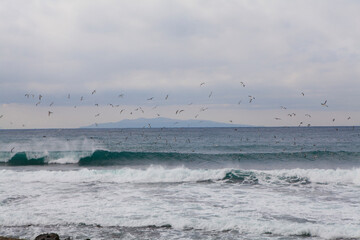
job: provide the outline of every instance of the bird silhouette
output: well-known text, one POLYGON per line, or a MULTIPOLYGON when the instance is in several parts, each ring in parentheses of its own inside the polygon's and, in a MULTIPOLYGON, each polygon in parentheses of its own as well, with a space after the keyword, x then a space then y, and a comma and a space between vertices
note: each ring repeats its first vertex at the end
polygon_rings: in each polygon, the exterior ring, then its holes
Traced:
POLYGON ((326 99, 325 102, 320 104, 323 106, 328 107, 327 103, 326 105, 327 101, 326 99))

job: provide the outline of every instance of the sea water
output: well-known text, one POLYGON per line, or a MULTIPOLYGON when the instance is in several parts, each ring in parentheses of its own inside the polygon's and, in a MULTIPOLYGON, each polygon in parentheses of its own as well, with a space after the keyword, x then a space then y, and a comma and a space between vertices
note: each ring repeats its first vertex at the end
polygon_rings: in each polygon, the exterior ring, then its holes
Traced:
POLYGON ((12 130, 0 130, 0 235, 31 239, 42 233, 55 232, 63 239, 288 239, 360 239, 360 127, 321 127, 249 128, 90 129, 12 130))

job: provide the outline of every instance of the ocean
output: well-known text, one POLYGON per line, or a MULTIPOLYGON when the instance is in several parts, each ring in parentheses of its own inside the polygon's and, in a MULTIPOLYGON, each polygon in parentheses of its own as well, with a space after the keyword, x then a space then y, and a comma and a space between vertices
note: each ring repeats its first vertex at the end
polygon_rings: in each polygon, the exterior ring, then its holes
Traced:
POLYGON ((245 127, 241 128, 168 128, 120 129, 56 129, 34 130, 0 130, 0 236, 7 236, 31 239, 42 233, 53 232, 58 233, 62 239, 272 239, 360 239, 360 127, 291 127, 273 128, 245 127))

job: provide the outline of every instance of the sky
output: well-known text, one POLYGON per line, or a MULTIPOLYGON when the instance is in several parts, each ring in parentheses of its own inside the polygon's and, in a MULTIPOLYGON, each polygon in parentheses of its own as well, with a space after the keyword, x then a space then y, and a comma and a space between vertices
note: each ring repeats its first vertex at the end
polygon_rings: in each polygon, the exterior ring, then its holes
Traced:
POLYGON ((354 0, 284 1, 268 0, 260 1, 172 0, 127 1, 109 0, 61 0, 2 0, 0 4, 0 128, 74 128, 97 123, 114 122, 126 119, 164 117, 176 119, 197 119, 258 126, 358 126, 360 122, 360 14, 360 2, 354 0))

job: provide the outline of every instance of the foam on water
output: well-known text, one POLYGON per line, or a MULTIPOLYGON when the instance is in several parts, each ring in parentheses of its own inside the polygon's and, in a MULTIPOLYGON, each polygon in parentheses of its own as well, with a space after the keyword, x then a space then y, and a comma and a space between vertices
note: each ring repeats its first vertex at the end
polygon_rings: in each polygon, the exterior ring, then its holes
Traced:
POLYGON ((0 170, 0 226, 9 227, 32 225, 37 226, 46 226, 51 218, 51 224, 60 225, 75 225, 81 224, 94 225, 98 224, 104 227, 145 227, 151 225, 161 226, 169 223, 174 230, 182 231, 186 229, 190 230, 219 232, 233 230, 239 232, 239 236, 308 236, 319 237, 327 239, 344 237, 355 238, 360 236, 359 227, 360 216, 358 214, 359 202, 349 200, 359 198, 358 185, 337 186, 340 183, 357 182, 351 179, 359 173, 359 169, 326 171, 317 169, 305 171, 301 169, 270 171, 247 171, 228 169, 215 170, 178 168, 169 169, 158 166, 152 166, 145 169, 126 168, 113 170, 85 169, 65 171, 52 171, 44 170, 34 171, 0 170), (244 176, 255 175, 260 181, 254 185, 230 182, 223 180, 229 172, 244 176), (309 178, 310 184, 290 184, 285 178, 294 176, 309 178), (321 184, 314 181, 321 178, 321 184), (337 180, 332 181, 335 175, 337 180), (202 182, 210 179, 214 180, 202 182))
POLYGON ((117 237, 123 239, 276 239, 348 239, 360 238, 360 152, 360 128, 241 128, 235 129, 163 129, 51 130, 1 131, 0 142, 0 235, 15 236, 26 239, 33 239, 37 234, 54 231, 73 239, 112 239, 117 237), (33 162, 41 165, 27 166, 33 162))
MULTIPOLYGON (((208 181, 206 180, 220 181, 220 180, 233 183, 253 183, 266 185, 271 184, 275 185, 280 184, 336 184, 360 186, 360 168, 348 169, 293 169, 258 171, 260 170, 239 170, 227 168, 221 169, 191 169, 183 167, 167 168, 160 166, 153 165, 143 169, 129 168, 130 167, 109 170, 89 169, 83 169, 67 171, 54 171, 44 170, 19 172, 5 169, 0 170, 0 181, 4 184, 7 182, 18 181, 28 183, 40 181, 45 182, 102 182, 125 183, 166 183, 208 181)), ((72 162, 72 158, 66 158, 57 160, 61 162, 72 162)))

